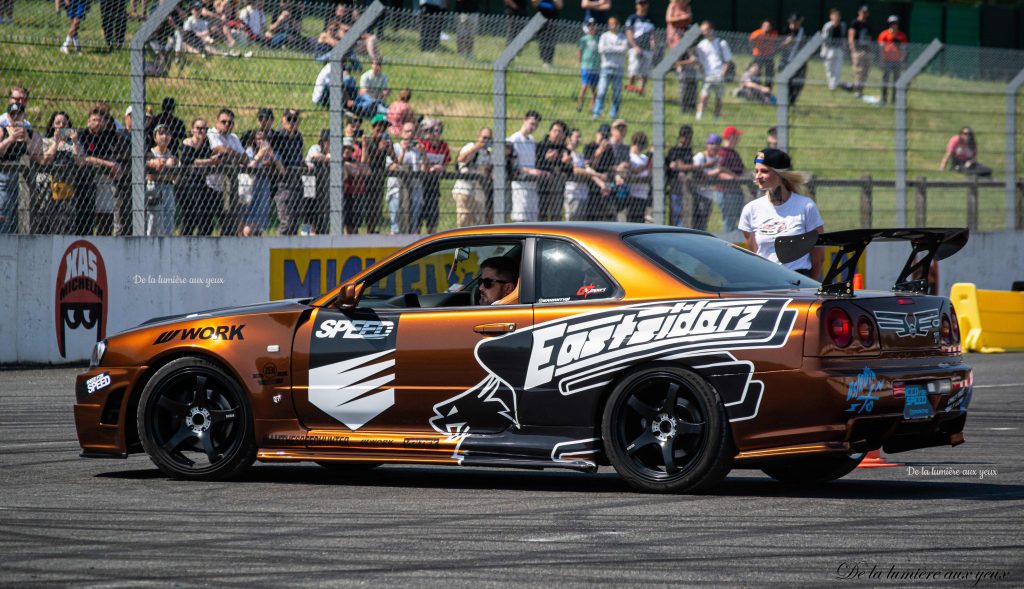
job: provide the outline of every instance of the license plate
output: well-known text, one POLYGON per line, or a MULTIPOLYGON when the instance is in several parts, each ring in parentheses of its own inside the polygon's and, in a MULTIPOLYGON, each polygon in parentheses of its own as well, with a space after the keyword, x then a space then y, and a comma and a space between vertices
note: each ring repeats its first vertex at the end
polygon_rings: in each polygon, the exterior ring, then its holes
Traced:
POLYGON ((904 420, 919 420, 932 418, 934 414, 934 410, 928 398, 928 394, 927 387, 923 384, 912 384, 908 383, 905 387, 905 397, 904 420))

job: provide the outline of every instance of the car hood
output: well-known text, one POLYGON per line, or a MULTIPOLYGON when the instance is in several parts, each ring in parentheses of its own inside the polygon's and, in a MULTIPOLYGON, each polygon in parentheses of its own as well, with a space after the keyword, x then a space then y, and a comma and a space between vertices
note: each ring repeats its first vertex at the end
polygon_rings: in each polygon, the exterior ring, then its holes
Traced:
POLYGON ((141 329, 170 324, 182 321, 229 316, 247 315, 305 310, 313 299, 308 298, 285 299, 232 307, 225 307, 189 313, 156 317, 150 319, 133 328, 126 330, 121 333, 128 333, 141 329))

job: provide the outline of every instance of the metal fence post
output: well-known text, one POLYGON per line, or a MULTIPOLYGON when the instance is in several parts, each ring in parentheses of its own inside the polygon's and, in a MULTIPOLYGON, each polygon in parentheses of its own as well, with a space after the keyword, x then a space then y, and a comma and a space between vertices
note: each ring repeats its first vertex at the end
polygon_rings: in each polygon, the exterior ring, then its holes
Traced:
POLYGON ((653 84, 652 93, 652 146, 653 150, 652 179, 652 216, 660 224, 664 224, 665 220, 664 212, 666 187, 665 150, 665 77, 674 65, 691 46, 696 43, 701 34, 699 26, 693 24, 676 45, 667 51, 662 60, 653 69, 650 78, 653 84))
POLYGON ((937 39, 935 39, 901 75, 895 84, 896 136, 896 167, 895 171, 896 207, 896 226, 905 227, 907 219, 907 91, 912 81, 945 46, 937 39))
POLYGON ((779 148, 784 151, 789 151, 788 137, 789 127, 789 91, 790 81, 796 74, 819 49, 824 41, 824 36, 819 32, 811 37, 806 44, 797 54, 792 62, 777 76, 776 80, 779 86, 776 129, 779 148))
POLYGON ((1007 86, 1006 95, 1005 183, 1006 187, 1005 202, 1005 229, 1010 230, 1016 228, 1017 210, 1016 186, 1017 182, 1017 118, 1016 111, 1017 93, 1024 84, 1024 69, 1022 69, 1007 86))
POLYGON ((146 142, 146 115, 145 48, 150 38, 178 5, 181 0, 170 0, 159 4, 146 20, 130 42, 130 86, 132 117, 132 127, 130 135, 131 173, 131 219, 132 235, 145 235, 145 197, 146 179, 145 164, 146 142))
POLYGON ((872 227, 873 218, 873 180, 871 175, 866 175, 861 178, 860 205, 860 214, 861 228, 868 229, 872 227))
MULTIPOLYGON (((384 6, 378 1, 374 1, 338 42, 329 54, 327 62, 330 66, 329 87, 329 127, 331 151, 337 156, 341 156, 344 134, 344 115, 342 62, 345 56, 357 43, 361 35, 371 28, 385 11, 384 6)), ((344 157, 331 157, 329 164, 329 214, 330 234, 335 235, 342 235, 344 231, 344 157)))
POLYGON ((506 169, 507 129, 507 83, 506 76, 508 66, 534 36, 543 28, 547 20, 542 14, 536 13, 500 55, 493 67, 493 104, 494 110, 493 131, 495 150, 491 157, 493 169, 493 212, 492 223, 505 223, 507 195, 506 181, 508 174, 506 169))
POLYGON ((915 189, 915 225, 918 227, 927 227, 927 178, 923 176, 918 177, 915 189))

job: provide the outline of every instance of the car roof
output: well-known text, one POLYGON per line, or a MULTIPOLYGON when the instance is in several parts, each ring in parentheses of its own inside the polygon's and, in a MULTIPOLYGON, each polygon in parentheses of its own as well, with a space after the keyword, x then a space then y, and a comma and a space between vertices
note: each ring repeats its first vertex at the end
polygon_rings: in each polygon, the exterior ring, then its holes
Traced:
POLYGON ((476 226, 449 230, 432 235, 430 239, 445 236, 493 234, 534 234, 579 235, 583 234, 594 235, 617 236, 632 233, 659 232, 664 231, 711 235, 703 231, 663 225, 617 222, 542 222, 512 223, 476 226))

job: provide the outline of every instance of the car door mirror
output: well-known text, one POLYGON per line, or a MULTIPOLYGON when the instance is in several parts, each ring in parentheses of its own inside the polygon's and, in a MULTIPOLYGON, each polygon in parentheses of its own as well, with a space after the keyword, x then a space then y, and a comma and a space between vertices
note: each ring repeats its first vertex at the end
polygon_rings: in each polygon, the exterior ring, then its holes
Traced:
POLYGON ((364 283, 359 283, 357 284, 347 284, 342 287, 336 300, 336 306, 341 309, 351 308, 356 306, 364 288, 364 283))

